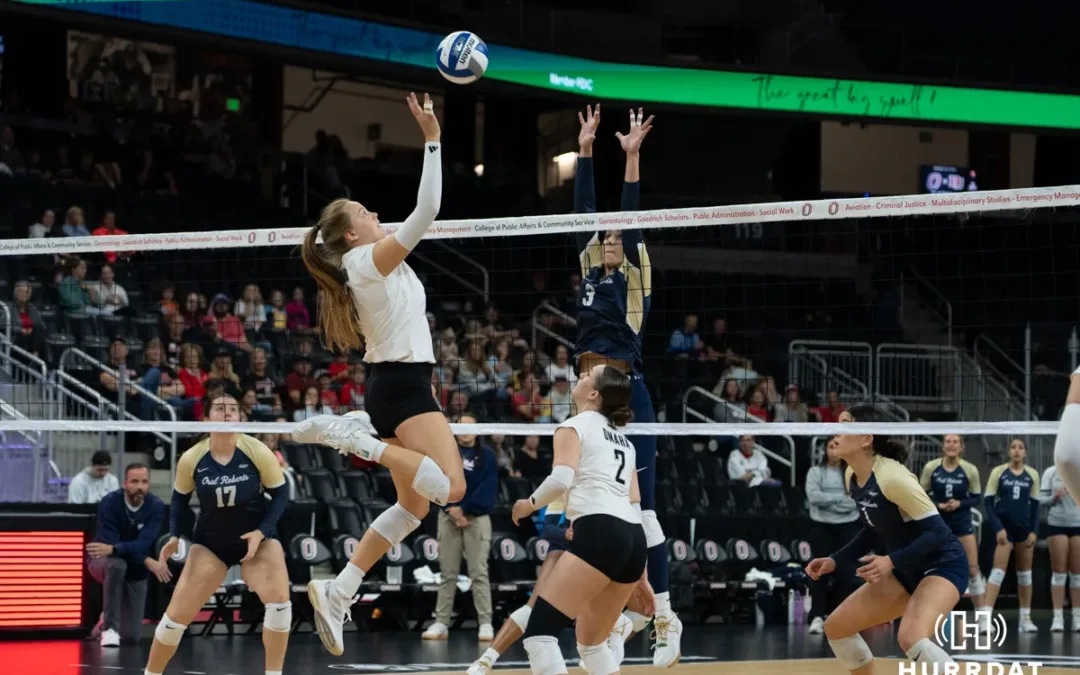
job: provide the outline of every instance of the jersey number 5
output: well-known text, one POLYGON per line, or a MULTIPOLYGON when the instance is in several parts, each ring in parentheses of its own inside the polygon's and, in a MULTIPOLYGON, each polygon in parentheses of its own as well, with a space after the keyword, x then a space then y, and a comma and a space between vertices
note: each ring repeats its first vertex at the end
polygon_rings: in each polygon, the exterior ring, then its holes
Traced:
POLYGON ((235 505, 236 491, 236 485, 229 485, 231 486, 217 487, 216 489, 217 505, 219 508, 228 507, 232 507, 235 505))
POLYGON ((614 451, 616 457, 619 461, 619 467, 616 472, 615 479, 619 484, 625 484, 626 482, 623 475, 626 463, 626 455, 624 451, 616 448, 614 451))
POLYGON ((585 294, 582 302, 583 306, 587 307, 592 305, 595 295, 595 290, 594 286, 590 284, 586 284, 585 289, 585 294))

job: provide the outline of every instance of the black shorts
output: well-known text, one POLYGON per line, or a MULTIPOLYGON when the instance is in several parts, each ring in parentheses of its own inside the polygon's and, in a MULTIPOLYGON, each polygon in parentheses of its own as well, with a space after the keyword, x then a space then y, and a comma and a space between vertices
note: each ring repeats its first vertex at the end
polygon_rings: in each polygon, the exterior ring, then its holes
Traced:
POLYGON ((630 523, 619 518, 604 514, 582 516, 573 522, 574 538, 568 544, 569 552, 580 558, 616 583, 635 583, 640 579, 645 569, 648 555, 644 531, 641 524, 630 523))
POLYGON ((195 532, 191 542, 205 547, 228 567, 240 564, 241 559, 247 555, 248 547, 247 541, 239 538, 239 536, 228 538, 207 535, 195 532))
POLYGON ((418 415, 431 412, 442 412, 432 393, 432 376, 434 363, 383 362, 369 365, 365 403, 366 410, 378 435, 383 438, 395 437, 398 426, 405 421, 418 415))
POLYGON ((1048 537, 1058 535, 1062 535, 1068 537, 1080 536, 1080 527, 1058 526, 1052 525, 1048 525, 1045 534, 1048 537))

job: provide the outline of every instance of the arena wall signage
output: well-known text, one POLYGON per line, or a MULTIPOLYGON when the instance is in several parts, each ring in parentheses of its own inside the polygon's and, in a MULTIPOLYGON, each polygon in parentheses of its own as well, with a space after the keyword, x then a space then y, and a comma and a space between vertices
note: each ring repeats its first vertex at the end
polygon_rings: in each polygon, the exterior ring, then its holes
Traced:
MULTIPOLYGON (((1018 127, 1080 129, 1080 95, 1013 91, 676 68, 603 62, 489 44, 490 63, 486 78, 586 96, 593 99, 612 99, 806 114, 1018 127)), ((45 2, 41 0, 14 0, 24 4, 50 4, 53 8, 301 49, 435 69, 434 52, 442 36, 432 33, 246 0, 185 0, 181 2, 45 2)))

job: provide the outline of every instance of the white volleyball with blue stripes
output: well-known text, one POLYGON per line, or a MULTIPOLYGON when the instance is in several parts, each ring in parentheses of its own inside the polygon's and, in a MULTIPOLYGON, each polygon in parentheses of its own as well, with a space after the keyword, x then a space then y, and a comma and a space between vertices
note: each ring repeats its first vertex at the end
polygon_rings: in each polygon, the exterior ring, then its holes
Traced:
POLYGON ((440 43, 436 52, 437 67, 441 75, 446 79, 456 84, 469 84, 478 80, 483 76, 488 65, 488 53, 486 45, 480 37, 468 31, 457 31, 446 36, 440 43))

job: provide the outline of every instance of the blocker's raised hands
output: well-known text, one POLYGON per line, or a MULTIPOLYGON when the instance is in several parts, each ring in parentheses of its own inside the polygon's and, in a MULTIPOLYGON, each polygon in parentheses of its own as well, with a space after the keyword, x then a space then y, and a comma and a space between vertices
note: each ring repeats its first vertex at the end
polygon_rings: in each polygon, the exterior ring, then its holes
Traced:
POLYGON ((629 154, 634 154, 639 152, 642 141, 651 129, 654 116, 652 115, 643 121, 643 108, 639 108, 636 112, 631 108, 629 115, 630 119, 630 131, 626 134, 616 131, 616 136, 625 152, 629 154))
POLYGON ((580 149, 587 151, 591 149, 596 137, 596 133, 600 120, 600 104, 596 104, 595 111, 591 105, 586 107, 586 112, 584 116, 579 112, 578 117, 581 128, 578 139, 580 149))

